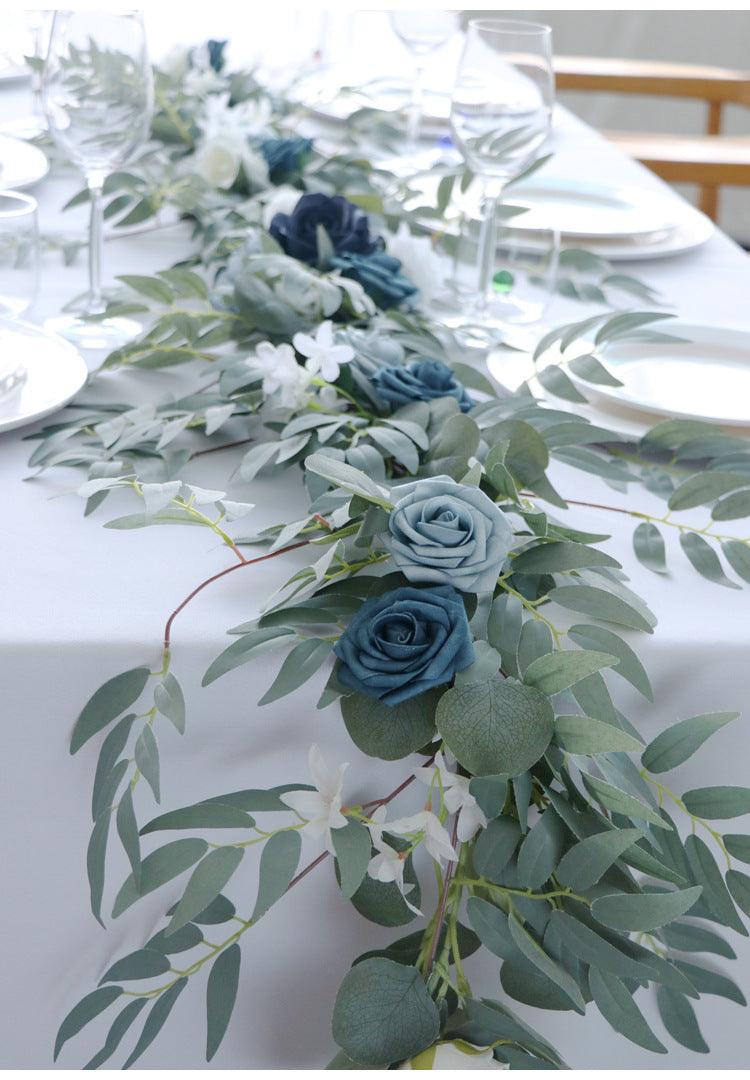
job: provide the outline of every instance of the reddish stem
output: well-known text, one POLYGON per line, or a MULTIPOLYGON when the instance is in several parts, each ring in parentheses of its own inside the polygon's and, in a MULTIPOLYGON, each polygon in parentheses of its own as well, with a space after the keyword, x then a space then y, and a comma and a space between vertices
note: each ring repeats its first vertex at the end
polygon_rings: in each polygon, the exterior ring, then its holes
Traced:
POLYGON ((191 460, 201 456, 233 448, 251 443, 255 441, 253 438, 245 438, 218 446, 212 447, 198 451, 192 454, 191 460))
MULTIPOLYGON (((432 939, 424 970, 425 977, 429 974, 434 962, 441 934, 441 930, 445 915, 449 890, 457 865, 457 861, 452 861, 447 865, 436 916, 436 924, 434 928, 432 939)), ((455 851, 457 841, 458 814, 454 818, 451 841, 455 851)))
POLYGON ((242 561, 229 567, 206 579, 190 592, 187 596, 170 615, 165 625, 163 646, 166 653, 170 647, 172 624, 177 616, 204 588, 228 574, 241 568, 271 559, 306 545, 310 542, 305 540, 287 546, 270 553, 248 560, 242 557, 242 561))

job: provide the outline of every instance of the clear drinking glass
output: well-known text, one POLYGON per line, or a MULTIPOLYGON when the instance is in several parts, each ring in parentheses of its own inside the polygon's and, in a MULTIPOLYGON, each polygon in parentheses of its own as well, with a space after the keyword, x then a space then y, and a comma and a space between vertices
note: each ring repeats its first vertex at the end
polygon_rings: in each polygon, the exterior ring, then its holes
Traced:
POLYGON ((426 64, 426 58, 430 52, 449 41, 456 29, 456 18, 454 12, 441 10, 390 11, 390 20, 393 31, 414 56, 414 77, 412 82, 411 101, 407 115, 407 141, 415 145, 419 140, 423 109, 423 77, 426 64))
POLYGON ((25 194, 8 191, 0 191, 0 318, 18 318, 35 302, 38 288, 38 227, 37 204, 33 198, 25 194))
POLYGON ((133 337, 140 329, 138 322, 120 318, 96 319, 105 309, 101 283, 102 243, 103 239, 102 188, 108 173, 126 162, 148 136, 153 108, 153 84, 142 17, 139 12, 115 13, 104 11, 55 11, 43 77, 43 102, 50 133, 59 147, 85 176, 91 199, 89 266, 89 293, 78 316, 64 316, 51 320, 49 326, 81 347, 114 349, 133 337))
POLYGON ((496 296, 493 286, 496 251, 496 210, 506 184, 531 164, 549 135, 554 94, 551 29, 546 25, 499 19, 478 19, 470 21, 453 91, 451 106, 451 127, 454 139, 468 166, 480 178, 483 187, 482 218, 478 260, 479 266, 477 291, 466 313, 466 322, 472 324, 472 345, 489 345, 498 340, 507 324, 514 322, 512 297, 506 296, 499 314, 493 307, 496 296))

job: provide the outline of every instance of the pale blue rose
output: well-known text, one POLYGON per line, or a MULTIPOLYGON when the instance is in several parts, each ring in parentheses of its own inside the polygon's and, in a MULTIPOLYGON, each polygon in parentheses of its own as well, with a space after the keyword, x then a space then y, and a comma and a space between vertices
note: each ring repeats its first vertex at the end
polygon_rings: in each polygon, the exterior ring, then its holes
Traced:
POLYGON ((411 582, 448 584, 459 590, 479 594, 493 591, 514 538, 507 517, 478 487, 460 484, 445 475, 432 479, 423 479, 398 487, 395 492, 399 498, 390 515, 389 533, 380 538, 390 552, 397 567, 411 582))

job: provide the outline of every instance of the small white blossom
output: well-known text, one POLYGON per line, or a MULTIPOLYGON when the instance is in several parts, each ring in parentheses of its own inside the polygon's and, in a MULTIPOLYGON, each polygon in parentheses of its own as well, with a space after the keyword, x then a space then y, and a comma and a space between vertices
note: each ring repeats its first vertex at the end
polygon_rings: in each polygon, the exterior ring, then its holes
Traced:
POLYGON ((335 854, 330 830, 346 827, 347 819, 341 811, 342 803, 341 793, 344 773, 349 763, 342 764, 334 771, 329 770, 317 745, 313 744, 309 751, 309 767, 316 791, 296 791, 288 792, 280 796, 281 800, 306 821, 302 832, 315 837, 325 836, 325 847, 331 854, 335 854))
POLYGON ((478 1047, 461 1040, 438 1043, 403 1063, 398 1069, 403 1070, 421 1069, 451 1071, 481 1069, 508 1069, 510 1064, 498 1062, 494 1059, 492 1047, 478 1047))
POLYGON ((186 72, 183 82, 183 90, 189 96, 202 98, 214 94, 223 87, 224 83, 222 79, 209 65, 208 67, 194 67, 186 72))
POLYGON ((383 840, 383 824, 386 814, 386 808, 381 805, 371 816, 371 822, 369 826, 372 843, 378 853, 372 857, 368 865, 368 876, 382 883, 395 883, 410 910, 417 915, 422 915, 421 911, 410 902, 406 894, 414 888, 413 884, 404 883, 404 875, 406 860, 404 854, 398 852, 383 840))
POLYGON ((251 187, 257 189, 267 187, 269 182, 268 167, 263 155, 249 145, 248 139, 261 133, 266 129, 269 115, 269 105, 265 98, 259 103, 251 101, 243 103, 233 108, 229 108, 229 94, 213 94, 207 98, 198 121, 200 132, 198 147, 191 164, 194 171, 212 186, 223 189, 231 187, 242 168, 251 187))
POLYGON ((299 332, 293 336, 294 348, 306 358, 305 368, 314 376, 319 374, 326 382, 332 383, 338 378, 341 365, 348 363, 354 358, 355 352, 349 344, 335 344, 332 321, 326 320, 318 326, 315 337, 299 332))
POLYGON ((396 234, 390 237, 387 242, 388 253, 399 259, 405 276, 418 288, 421 301, 428 304, 443 284, 444 268, 429 238, 425 236, 415 236, 411 234, 406 224, 402 222, 396 234))
POLYGON ((293 348, 285 343, 275 347, 270 342, 260 342, 256 348, 255 353, 247 362, 263 376, 262 387, 267 397, 278 392, 280 405, 285 408, 296 408, 304 403, 311 378, 310 374, 296 362, 293 348))
POLYGON ((423 810, 411 816, 402 818, 388 824, 388 831, 396 835, 408 835, 418 833, 423 833, 425 847, 433 859, 439 863, 443 860, 456 861, 457 856, 447 832, 435 814, 431 811, 423 810))
POLYGON ((479 829, 487 826, 487 818, 469 789, 470 779, 450 771, 441 752, 438 752, 435 757, 434 766, 415 769, 415 776, 429 787, 432 783, 437 769, 442 787, 445 807, 451 814, 458 813, 457 838, 462 843, 471 840, 479 829))

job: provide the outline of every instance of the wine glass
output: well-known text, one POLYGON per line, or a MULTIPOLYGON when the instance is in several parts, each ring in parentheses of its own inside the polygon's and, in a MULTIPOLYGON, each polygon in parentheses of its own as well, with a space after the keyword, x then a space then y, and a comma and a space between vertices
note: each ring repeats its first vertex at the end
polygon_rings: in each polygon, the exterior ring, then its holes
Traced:
POLYGON ((423 109, 423 77, 428 54, 448 41, 456 30, 456 20, 454 12, 441 10, 390 11, 390 20, 393 31, 414 56, 414 77, 412 82, 411 101, 407 116, 407 141, 414 146, 419 140, 423 109))
POLYGON ((79 315, 66 315, 50 320, 48 326, 83 348, 117 348, 140 331, 138 322, 121 318, 101 318, 106 308, 101 285, 103 227, 102 190, 107 174, 125 163, 147 138, 153 109, 153 84, 142 17, 138 12, 121 13, 81 11, 55 11, 43 76, 43 105, 53 140, 85 177, 90 195, 91 209, 89 243, 89 291, 79 315))
POLYGON ((554 94, 551 29, 544 25, 510 20, 478 19, 470 21, 452 95, 450 121, 454 140, 470 170, 480 178, 483 190, 477 291, 466 312, 466 324, 472 328, 467 345, 484 347, 498 341, 508 323, 514 321, 512 297, 504 296, 500 314, 493 310, 493 281, 496 251, 496 211, 505 186, 532 163, 549 135, 554 94))

